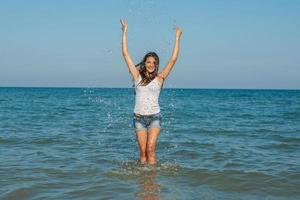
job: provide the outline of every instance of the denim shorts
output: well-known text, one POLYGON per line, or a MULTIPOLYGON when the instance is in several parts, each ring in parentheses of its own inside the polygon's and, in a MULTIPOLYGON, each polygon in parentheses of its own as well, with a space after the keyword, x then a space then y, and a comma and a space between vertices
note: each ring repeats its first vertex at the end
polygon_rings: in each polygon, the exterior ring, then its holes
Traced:
POLYGON ((151 115, 138 115, 134 114, 133 121, 133 125, 136 131, 145 131, 150 128, 159 128, 161 127, 162 119, 161 114, 159 113, 151 115))

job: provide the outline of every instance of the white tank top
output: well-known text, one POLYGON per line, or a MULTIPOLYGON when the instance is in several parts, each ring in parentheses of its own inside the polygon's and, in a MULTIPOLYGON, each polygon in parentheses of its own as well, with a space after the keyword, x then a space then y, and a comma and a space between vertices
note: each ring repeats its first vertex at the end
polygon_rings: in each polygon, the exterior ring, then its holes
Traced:
POLYGON ((135 82, 135 92, 136 90, 135 102, 134 113, 144 115, 149 115, 156 114, 160 112, 159 102, 158 101, 161 88, 161 84, 158 80, 157 78, 153 79, 148 85, 144 86, 138 85, 139 83, 142 79, 140 75, 139 75, 137 80, 135 82))

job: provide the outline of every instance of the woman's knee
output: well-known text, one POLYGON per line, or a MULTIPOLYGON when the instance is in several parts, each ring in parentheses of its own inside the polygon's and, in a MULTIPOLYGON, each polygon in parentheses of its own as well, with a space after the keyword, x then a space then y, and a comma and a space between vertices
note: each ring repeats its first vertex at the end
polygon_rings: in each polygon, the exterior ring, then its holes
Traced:
POLYGON ((140 149, 140 155, 142 156, 146 156, 147 152, 146 149, 140 149))
POLYGON ((151 146, 147 147, 147 153, 150 157, 151 156, 155 154, 155 148, 156 147, 151 146))

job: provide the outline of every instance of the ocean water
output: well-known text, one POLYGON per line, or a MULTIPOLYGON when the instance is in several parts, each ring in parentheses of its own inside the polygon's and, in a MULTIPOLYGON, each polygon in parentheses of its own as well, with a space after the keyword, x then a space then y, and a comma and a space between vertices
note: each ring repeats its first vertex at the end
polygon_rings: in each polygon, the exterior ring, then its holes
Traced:
POLYGON ((158 163, 156 167, 142 166, 137 163, 139 154, 132 123, 134 100, 133 89, 85 88, 0 88, 0 199, 123 199, 252 199, 256 200, 267 199, 277 200, 290 199, 300 199, 300 90, 216 90, 194 89, 165 89, 161 92, 160 103, 163 123, 157 146, 157 155, 158 163))

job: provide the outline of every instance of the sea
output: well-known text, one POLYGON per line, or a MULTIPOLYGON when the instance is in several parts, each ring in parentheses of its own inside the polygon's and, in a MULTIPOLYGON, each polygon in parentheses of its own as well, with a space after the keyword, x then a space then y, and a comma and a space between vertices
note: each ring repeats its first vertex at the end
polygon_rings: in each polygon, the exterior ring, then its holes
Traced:
POLYGON ((162 125, 156 149, 157 166, 139 165, 139 151, 133 126, 134 88, 56 88, 0 87, 0 200, 21 199, 39 200, 78 199, 90 200, 99 199, 145 199, 220 200, 283 200, 300 199, 300 90, 210 89, 195 89, 165 88, 161 91, 160 102, 162 125))

